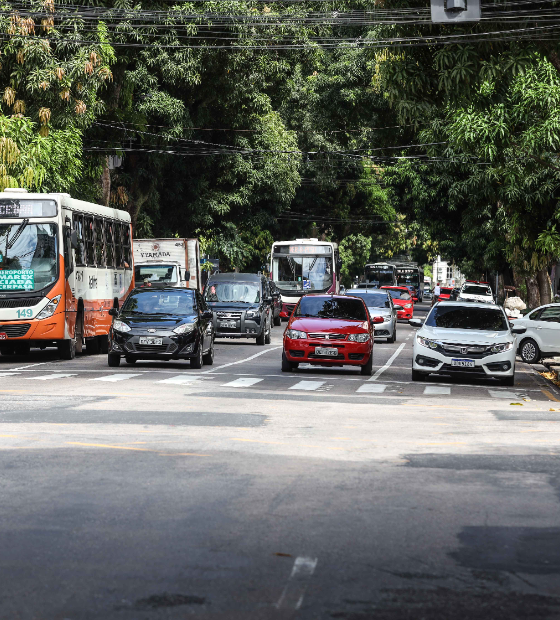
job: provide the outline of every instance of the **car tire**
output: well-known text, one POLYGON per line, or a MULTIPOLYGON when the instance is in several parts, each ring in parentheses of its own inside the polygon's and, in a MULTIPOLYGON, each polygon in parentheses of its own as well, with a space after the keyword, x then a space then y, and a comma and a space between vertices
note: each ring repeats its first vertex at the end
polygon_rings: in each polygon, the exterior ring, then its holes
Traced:
POLYGON ((109 353, 108 356, 108 366, 111 367, 116 367, 120 366, 121 359, 119 354, 109 353))
POLYGON ((373 372, 373 352, 372 352, 369 357, 368 362, 367 360, 366 364, 362 365, 360 369, 361 375, 368 376, 372 376, 373 372))
POLYGON ((256 344, 259 346, 263 346, 265 345, 266 335, 266 325, 264 325, 261 333, 256 339, 256 344))
POLYGON ((272 322, 270 322, 265 337, 265 344, 270 344, 271 342, 271 336, 272 322))
POLYGON ((390 343, 395 343, 397 339, 397 334, 396 325, 395 325, 392 336, 388 338, 387 337, 387 342, 390 343))
POLYGON ((73 360, 76 355, 76 342, 74 338, 71 339, 60 341, 57 346, 60 357, 65 360, 73 360))
POLYGON ((131 365, 136 364, 137 360, 136 358, 131 358, 133 357, 126 356, 125 359, 126 363, 131 365))
POLYGON ((195 358, 191 358, 190 360, 190 364, 191 368, 196 369, 201 369, 203 365, 202 343, 200 343, 198 347, 198 350, 195 358))
POLYGON ((273 323, 274 321, 274 326, 281 326, 281 323, 282 321, 280 316, 276 316, 278 317, 275 317, 273 323))
POLYGON ((500 381, 502 385, 507 386, 514 387, 515 377, 513 374, 512 376, 503 378, 500 381))
POLYGON ((424 381, 426 377, 425 373, 412 369, 412 381, 424 381))
POLYGON ((298 367, 298 365, 299 364, 290 362, 286 357, 284 351, 282 354, 282 361, 281 368, 282 372, 290 372, 294 370, 294 369, 298 367))
POLYGON ((214 345, 212 340, 212 342, 209 351, 204 355, 203 356, 203 364, 206 365, 213 365, 214 361, 214 345))
POLYGON ((519 349, 520 356, 524 362, 531 364, 537 363, 541 358, 541 353, 537 344, 534 340, 529 338, 523 341, 519 349))

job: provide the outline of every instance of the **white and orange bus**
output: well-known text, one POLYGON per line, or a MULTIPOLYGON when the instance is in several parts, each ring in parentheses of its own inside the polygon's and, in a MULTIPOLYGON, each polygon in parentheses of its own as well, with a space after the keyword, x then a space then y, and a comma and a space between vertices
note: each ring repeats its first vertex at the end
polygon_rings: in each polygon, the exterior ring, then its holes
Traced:
POLYGON ((85 347, 87 353, 107 352, 107 337, 112 321, 109 310, 123 301, 133 286, 133 259, 130 217, 127 212, 76 200, 63 193, 37 194, 14 188, 0 192, 0 353, 4 355, 28 353, 31 347, 44 348, 55 345, 64 359, 71 359, 85 347))

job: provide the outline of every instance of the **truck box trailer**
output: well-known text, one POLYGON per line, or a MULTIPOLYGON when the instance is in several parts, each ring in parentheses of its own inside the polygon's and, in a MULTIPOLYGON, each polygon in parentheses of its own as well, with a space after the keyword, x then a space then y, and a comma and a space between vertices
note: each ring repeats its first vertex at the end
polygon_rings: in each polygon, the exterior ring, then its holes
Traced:
POLYGON ((184 287, 198 290, 201 282, 199 246, 198 239, 192 239, 170 238, 171 239, 134 239, 133 244, 135 280, 135 287, 184 287))

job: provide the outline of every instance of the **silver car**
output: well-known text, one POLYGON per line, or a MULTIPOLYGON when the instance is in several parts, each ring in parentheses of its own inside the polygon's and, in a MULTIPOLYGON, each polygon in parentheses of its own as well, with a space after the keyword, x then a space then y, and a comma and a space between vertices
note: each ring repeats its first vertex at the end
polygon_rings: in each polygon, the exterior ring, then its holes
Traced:
POLYGON ((345 295, 359 297, 363 299, 367 307, 374 325, 375 334, 375 338, 386 338, 388 342, 392 343, 396 341, 397 333, 397 310, 390 296, 387 291, 378 289, 359 289, 348 289, 345 295), (376 322, 378 316, 383 321, 376 322))

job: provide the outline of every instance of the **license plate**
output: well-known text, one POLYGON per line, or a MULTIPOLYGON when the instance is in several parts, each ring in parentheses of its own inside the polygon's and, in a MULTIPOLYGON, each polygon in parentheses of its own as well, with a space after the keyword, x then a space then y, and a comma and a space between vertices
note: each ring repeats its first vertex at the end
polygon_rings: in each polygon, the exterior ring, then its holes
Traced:
POLYGON ((475 362, 474 360, 464 359, 452 359, 451 361, 451 365, 457 367, 463 367, 474 368, 475 366, 475 362))
POLYGON ((237 326, 235 321, 223 321, 219 322, 219 327, 234 329, 237 327, 235 326, 237 326))
POLYGON ((315 355, 319 355, 323 356, 334 357, 338 356, 338 349, 332 348, 322 348, 316 347, 315 350, 315 355))
POLYGON ((163 342, 162 338, 150 337, 140 337, 139 340, 139 344, 144 345, 162 345, 163 342))
POLYGON ((0 340, 7 340, 7 334, 5 333, 0 333, 0 340))

